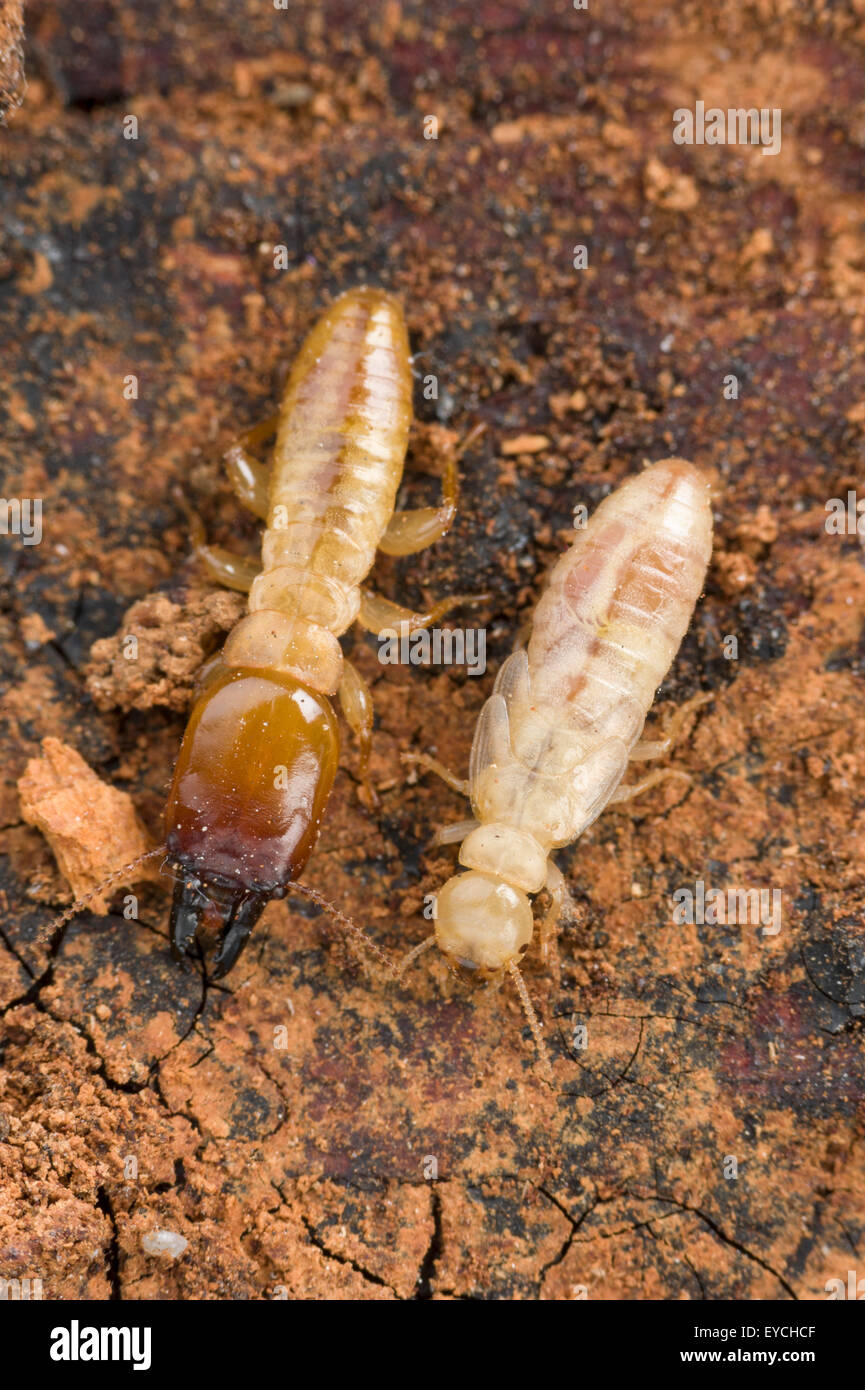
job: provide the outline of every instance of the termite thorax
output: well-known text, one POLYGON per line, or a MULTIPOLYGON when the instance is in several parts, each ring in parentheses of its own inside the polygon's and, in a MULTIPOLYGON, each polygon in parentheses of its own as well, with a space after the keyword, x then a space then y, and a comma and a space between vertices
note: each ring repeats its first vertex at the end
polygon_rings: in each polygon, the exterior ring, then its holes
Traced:
POLYGON ((547 852, 530 834, 501 823, 481 824, 470 833, 462 843, 459 859, 462 865, 500 879, 513 887, 529 893, 537 893, 543 887, 547 872, 547 852))

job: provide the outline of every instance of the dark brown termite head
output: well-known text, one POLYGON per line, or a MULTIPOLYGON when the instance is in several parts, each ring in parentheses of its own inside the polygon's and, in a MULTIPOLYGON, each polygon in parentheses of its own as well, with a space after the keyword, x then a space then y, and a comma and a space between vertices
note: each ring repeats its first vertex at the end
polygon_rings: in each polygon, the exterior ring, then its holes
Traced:
POLYGON ((179 869, 171 915, 171 947, 176 960, 185 958, 200 923, 219 926, 221 933, 212 973, 218 979, 234 965, 268 900, 283 895, 304 866, 314 846, 336 771, 339 745, 336 718, 328 698, 286 675, 240 667, 216 669, 192 710, 179 755, 165 813, 167 855, 179 869))

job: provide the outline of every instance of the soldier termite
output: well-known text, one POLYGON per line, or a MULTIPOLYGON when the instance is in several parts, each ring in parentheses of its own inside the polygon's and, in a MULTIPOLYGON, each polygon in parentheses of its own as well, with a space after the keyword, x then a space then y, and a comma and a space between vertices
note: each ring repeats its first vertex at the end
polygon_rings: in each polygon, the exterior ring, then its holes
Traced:
POLYGON ((373 712, 370 692, 359 672, 344 658, 338 638, 358 619, 371 632, 407 623, 412 630, 431 625, 456 604, 483 596, 454 596, 419 614, 361 588, 379 550, 391 555, 412 555, 444 536, 453 521, 457 497, 457 458, 479 429, 445 460, 441 506, 394 512, 412 417, 412 386, 408 339, 402 308, 393 295, 363 286, 339 296, 308 334, 287 380, 278 417, 246 435, 226 456, 232 483, 241 500, 265 522, 261 566, 200 543, 197 551, 214 579, 249 594, 248 613, 231 631, 220 654, 205 667, 178 757, 165 813, 165 849, 177 872, 170 926, 172 952, 182 960, 205 919, 222 929, 211 973, 221 977, 234 965, 266 903, 292 886, 352 925, 308 886, 295 883, 313 848, 335 775, 340 742, 331 696, 338 693, 346 720, 361 741, 361 779, 373 800, 368 768, 373 712), (250 451, 276 433, 272 462, 267 468, 250 451))
MULTIPOLYGON (((708 487, 696 469, 683 459, 666 459, 636 475, 605 499, 554 568, 535 613, 529 643, 506 660, 477 721, 467 782, 460 781, 427 754, 406 757, 429 768, 470 799, 476 820, 450 827, 436 836, 438 844, 462 841, 458 861, 469 871, 451 877, 436 896, 435 933, 407 954, 400 972, 435 942, 453 967, 487 982, 511 976, 520 995, 548 1080, 552 1074, 541 1033, 517 964, 533 937, 533 914, 528 895, 547 889, 552 900, 540 934, 560 917, 568 895, 564 878, 550 853, 575 841, 608 804, 636 795, 676 771, 658 770, 629 788, 619 786, 629 761, 659 756, 671 746, 676 730, 660 741, 639 742, 646 715, 686 631, 703 585, 712 546, 712 519, 708 487)), ((710 697, 703 694, 682 707, 673 723, 679 725, 688 708, 710 697)))

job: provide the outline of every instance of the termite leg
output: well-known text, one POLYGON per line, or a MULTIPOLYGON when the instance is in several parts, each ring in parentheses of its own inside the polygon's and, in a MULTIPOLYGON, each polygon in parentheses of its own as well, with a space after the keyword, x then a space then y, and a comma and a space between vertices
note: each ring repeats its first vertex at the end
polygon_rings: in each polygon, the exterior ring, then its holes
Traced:
POLYGON ((432 849, 451 844, 460 843, 480 824, 476 819, 470 819, 446 826, 437 831, 430 841, 427 848, 432 849))
MULTIPOLYGON (((468 780, 459 778, 437 759, 425 753, 417 753, 408 751, 400 755, 403 762, 420 766, 434 773, 453 790, 466 798, 470 798, 470 786, 468 780)), ((464 822, 460 824, 473 824, 473 822, 464 822)))
POLYGON ((272 439, 276 432, 279 419, 278 411, 265 418, 242 434, 237 441, 237 445, 247 451, 256 451, 260 445, 272 439))
POLYGON ((709 702, 715 697, 710 692, 699 692, 677 708, 665 730, 664 737, 656 740, 642 740, 634 746, 630 754, 630 761, 647 760, 664 755, 670 751, 680 737, 685 720, 692 711, 709 702))
MULTIPOLYGON (((470 800, 470 785, 468 779, 460 779, 436 758, 424 753, 406 752, 400 755, 402 762, 421 766, 435 773, 449 788, 470 800)), ((427 846, 429 850, 452 844, 461 843, 480 823, 474 817, 438 829, 427 846)))
POLYGON ((395 511, 378 547, 382 553, 393 556, 404 556, 417 553, 444 537, 450 529, 457 510, 456 468, 448 462, 443 481, 443 497, 441 505, 437 508, 432 507, 395 511))
POLYGON ((228 588, 247 593, 256 577, 260 572, 260 562, 244 557, 236 555, 224 548, 202 544, 196 544, 195 552, 212 580, 228 588))
POLYGON ((394 556, 403 556, 419 552, 443 537, 450 529, 457 510, 459 483, 457 461, 470 445, 485 432, 486 425, 480 424, 473 428, 457 448, 448 452, 444 463, 442 485, 442 502, 438 508, 430 507, 404 510, 395 512, 379 544, 379 548, 383 553, 394 556))
POLYGON ((182 499, 187 511, 194 553, 204 566, 210 578, 217 584, 247 593, 260 569, 260 564, 247 557, 237 556, 222 547, 211 546, 207 543, 205 526, 199 515, 188 507, 186 500, 182 499))
POLYGON ((227 450, 224 457, 230 481, 238 499, 259 518, 266 519, 268 510, 269 467, 259 460, 254 451, 273 436, 277 428, 278 416, 273 415, 241 436, 239 440, 227 450))
POLYGON ((550 938, 554 938, 565 914, 570 920, 574 914, 574 906, 564 875, 551 858, 547 860, 547 876, 544 886, 550 897, 549 905, 539 922, 540 957, 546 960, 550 938))
POLYGON ((488 601, 493 596, 489 592, 473 594, 455 595, 440 601, 424 612, 417 612, 397 604, 370 590, 363 590, 358 620, 365 629, 376 634, 386 631, 399 631, 401 624, 406 624, 410 633, 433 626, 452 609, 461 605, 488 601))
POLYGON ((233 491, 240 502, 258 518, 265 520, 267 516, 267 500, 269 473, 267 467, 245 451, 240 444, 231 447, 225 454, 226 469, 233 491))
POLYGON ((359 776, 365 799, 371 809, 377 809, 381 801, 369 775, 369 762, 371 750, 374 712, 372 696, 368 684, 353 664, 346 660, 343 664, 343 675, 338 691, 339 700, 346 721, 359 742, 359 776))
POLYGON ((688 782, 692 780, 690 774, 682 770, 669 768, 654 771, 638 782, 629 786, 620 786, 610 798, 608 805, 626 802, 641 794, 652 787, 670 778, 676 778, 683 779, 688 782))

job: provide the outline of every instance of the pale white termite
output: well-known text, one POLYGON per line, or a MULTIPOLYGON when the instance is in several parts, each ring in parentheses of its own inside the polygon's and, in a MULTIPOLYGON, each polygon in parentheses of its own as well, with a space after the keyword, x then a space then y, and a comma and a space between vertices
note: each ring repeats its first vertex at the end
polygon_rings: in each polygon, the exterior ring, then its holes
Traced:
MULTIPOLYGON (((565 879, 549 855, 576 840, 611 802, 625 800, 673 772, 657 771, 630 788, 619 787, 629 761, 657 756, 671 747, 674 735, 652 742, 639 742, 646 715, 681 643, 702 590, 712 545, 712 517, 707 482, 689 462, 677 458, 660 461, 629 480, 606 498, 555 566, 534 615, 530 643, 507 658, 477 721, 467 783, 452 777, 433 757, 409 755, 471 798, 475 819, 441 832, 437 843, 462 841, 458 862, 469 871, 452 876, 437 894, 434 934, 408 954, 402 969, 434 941, 452 964, 493 982, 510 973, 518 989, 547 1073, 550 1069, 538 1026, 517 963, 533 937, 532 895, 547 887, 552 899, 546 922, 560 917, 567 895, 565 879)), ((703 694, 678 713, 708 698, 703 694)))

